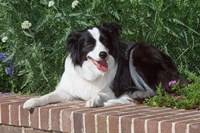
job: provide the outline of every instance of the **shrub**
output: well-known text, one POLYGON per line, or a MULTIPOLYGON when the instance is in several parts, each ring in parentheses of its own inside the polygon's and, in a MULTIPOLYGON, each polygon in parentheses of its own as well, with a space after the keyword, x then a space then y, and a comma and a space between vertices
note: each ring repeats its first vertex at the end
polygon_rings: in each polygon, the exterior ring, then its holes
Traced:
POLYGON ((187 76, 190 82, 194 82, 193 83, 180 89, 177 89, 176 85, 172 87, 176 91, 176 95, 167 94, 165 90, 159 87, 157 89, 157 95, 154 97, 145 100, 145 103, 150 106, 168 107, 175 108, 193 109, 199 108, 200 104, 200 96, 199 98, 200 92, 199 90, 200 86, 200 79, 196 74, 189 72, 187 72, 187 76))
MULTIPOLYGON (((57 0, 53 1, 43 0, 0 0, 0 38, 7 36, 9 39, 4 42, 0 41, 0 52, 9 53, 12 57, 12 62, 14 67, 14 75, 1 78, 4 84, 9 84, 9 87, 12 91, 20 93, 38 93, 42 94, 47 93, 53 90, 63 71, 63 63, 67 54, 65 51, 65 41, 68 35, 71 30, 80 29, 106 21, 118 22, 123 25, 122 38, 124 39, 150 42, 155 44, 172 57, 176 64, 198 74, 200 73, 199 69, 200 55, 199 56, 200 48, 199 18, 200 1, 194 1, 192 2, 188 0, 183 1, 177 0, 160 1, 154 0, 149 1, 141 0, 120 0, 116 1, 102 0, 74 0, 57 0)), ((1 63, 0 73, 4 73, 4 69, 1 63)), ((5 87, 0 84, 1 88, 5 87)))

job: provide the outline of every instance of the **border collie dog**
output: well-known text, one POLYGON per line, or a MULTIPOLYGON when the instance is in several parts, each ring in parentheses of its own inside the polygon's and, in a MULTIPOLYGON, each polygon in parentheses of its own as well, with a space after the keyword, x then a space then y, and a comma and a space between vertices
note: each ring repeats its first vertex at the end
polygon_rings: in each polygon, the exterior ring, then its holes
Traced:
POLYGON ((126 104, 133 103, 133 99, 138 98, 142 99, 148 97, 154 96, 156 87, 160 84, 169 91, 171 82, 179 81, 181 84, 188 82, 179 73, 175 65, 170 58, 170 57, 151 45, 143 43, 138 43, 134 42, 124 43, 119 40, 119 33, 121 29, 120 25, 113 23, 103 23, 103 24, 87 28, 83 30, 71 32, 68 36, 67 41, 67 45, 68 55, 65 61, 65 70, 60 81, 56 87, 55 91, 38 98, 32 98, 24 103, 23 108, 31 109, 37 106, 42 106, 51 103, 67 101, 77 99, 82 99, 86 101, 85 107, 106 106, 116 104, 126 104))

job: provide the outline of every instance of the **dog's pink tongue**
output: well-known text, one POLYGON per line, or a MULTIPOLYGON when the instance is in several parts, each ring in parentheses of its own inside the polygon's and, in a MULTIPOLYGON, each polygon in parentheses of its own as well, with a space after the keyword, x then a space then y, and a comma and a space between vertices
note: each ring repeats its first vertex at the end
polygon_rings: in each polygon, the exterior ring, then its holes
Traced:
POLYGON ((97 61, 96 67, 97 66, 99 70, 104 71, 104 72, 108 70, 108 65, 106 61, 105 60, 103 61, 97 61))

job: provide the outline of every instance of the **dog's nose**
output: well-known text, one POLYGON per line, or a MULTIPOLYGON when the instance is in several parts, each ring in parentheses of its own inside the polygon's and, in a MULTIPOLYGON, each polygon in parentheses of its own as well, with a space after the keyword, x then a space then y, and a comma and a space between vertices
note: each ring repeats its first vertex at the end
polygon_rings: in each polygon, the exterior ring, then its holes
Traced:
POLYGON ((107 56, 108 55, 107 52, 103 51, 102 50, 99 54, 99 57, 103 59, 105 59, 107 56))

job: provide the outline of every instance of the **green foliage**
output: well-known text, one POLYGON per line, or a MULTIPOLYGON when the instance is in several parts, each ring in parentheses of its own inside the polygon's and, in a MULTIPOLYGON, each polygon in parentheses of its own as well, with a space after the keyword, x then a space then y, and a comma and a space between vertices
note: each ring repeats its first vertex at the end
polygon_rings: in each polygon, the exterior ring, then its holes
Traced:
POLYGON ((193 109, 199 106, 200 106, 200 89, 199 91, 200 85, 200 78, 193 73, 187 72, 187 75, 190 82, 194 82, 193 83, 188 85, 183 88, 177 89, 177 87, 176 85, 172 86, 172 90, 173 88, 176 92, 176 95, 169 94, 163 89, 159 87, 157 89, 157 95, 154 97, 145 100, 145 103, 150 106, 168 107, 176 108, 193 109))
POLYGON ((170 0, 166 1, 162 0, 111 0, 79 0, 79 4, 72 8, 73 0, 55 0, 55 4, 49 7, 49 0, 0 0, 0 40, 7 35, 8 39, 4 44, 1 40, 0 43, 0 52, 5 52, 12 55, 12 61, 15 68, 14 75, 9 77, 5 75, 4 66, 1 65, 0 73, 2 74, 0 89, 4 88, 7 83, 11 91, 21 93, 38 93, 42 94, 47 93, 53 90, 62 75, 64 60, 67 54, 65 50, 65 41, 68 35, 71 30, 80 29, 106 21, 117 22, 123 25, 122 37, 123 39, 152 42, 172 57, 176 64, 200 75, 199 65, 200 59, 200 32, 199 34, 200 1, 182 0, 170 0), (24 21, 29 21, 32 25, 28 28, 22 29, 22 24, 24 21))

